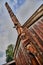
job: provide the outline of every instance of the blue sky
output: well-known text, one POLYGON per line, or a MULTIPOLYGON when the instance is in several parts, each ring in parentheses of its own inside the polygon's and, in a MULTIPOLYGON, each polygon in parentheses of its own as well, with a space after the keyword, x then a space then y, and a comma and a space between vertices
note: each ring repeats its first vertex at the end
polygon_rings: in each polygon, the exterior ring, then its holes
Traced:
POLYGON ((15 45, 16 44, 16 40, 18 35, 16 29, 13 28, 13 26, 14 26, 12 21, 7 10, 5 6, 5 2, 7 1, 12 9, 14 13, 15 14, 22 25, 25 23, 23 22, 26 22, 29 17, 34 13, 43 2, 42 0, 0 0, 0 65, 2 65, 5 61, 5 57, 6 59, 5 55, 5 51, 8 45, 10 44, 14 44, 15 45), (3 63, 2 61, 3 59, 3 63))

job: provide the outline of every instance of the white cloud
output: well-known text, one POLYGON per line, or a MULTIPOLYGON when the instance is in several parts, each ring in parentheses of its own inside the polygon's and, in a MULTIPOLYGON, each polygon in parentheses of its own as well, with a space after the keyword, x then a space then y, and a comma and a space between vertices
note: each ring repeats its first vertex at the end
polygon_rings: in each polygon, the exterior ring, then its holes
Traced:
POLYGON ((42 0, 25 0, 27 1, 23 4, 25 5, 23 5, 18 9, 16 14, 18 18, 22 25, 25 21, 26 22, 27 19, 34 13, 43 2, 42 0), (37 3, 37 4, 36 5, 36 3, 37 3))
POLYGON ((17 3, 17 0, 14 0, 15 3, 17 3))
POLYGON ((5 54, 4 52, 3 58, 2 56, 0 59, 0 65, 5 64, 3 63, 7 63, 6 62, 5 58, 6 60, 5 54))

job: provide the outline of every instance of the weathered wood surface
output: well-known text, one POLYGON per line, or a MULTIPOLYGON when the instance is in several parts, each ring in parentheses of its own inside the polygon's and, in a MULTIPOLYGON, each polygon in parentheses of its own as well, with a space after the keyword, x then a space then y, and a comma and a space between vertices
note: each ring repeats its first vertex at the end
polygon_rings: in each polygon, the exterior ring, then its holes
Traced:
POLYGON ((25 42, 21 43, 20 43, 18 51, 15 59, 16 59, 16 65, 43 65, 43 19, 41 19, 34 24, 28 29, 29 37, 30 39, 24 43, 25 42))

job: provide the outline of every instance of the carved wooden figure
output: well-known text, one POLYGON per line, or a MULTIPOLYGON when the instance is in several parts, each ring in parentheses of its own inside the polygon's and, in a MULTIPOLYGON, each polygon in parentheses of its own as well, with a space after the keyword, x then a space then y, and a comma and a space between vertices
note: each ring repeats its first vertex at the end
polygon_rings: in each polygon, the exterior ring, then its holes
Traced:
POLYGON ((39 9, 38 10, 35 14, 35 15, 33 15, 33 18, 32 17, 29 19, 29 22, 30 22, 28 26, 28 23, 27 23, 27 26, 26 25, 23 25, 22 27, 18 20, 12 11, 9 5, 8 5, 8 3, 5 3, 5 5, 14 24, 17 31, 18 33, 20 44, 17 46, 17 48, 15 49, 15 56, 14 56, 14 59, 16 63, 16 65, 43 65, 43 3, 39 9), (39 13, 41 14, 39 15, 39 13), (25 26, 23 27, 23 26, 25 26), (34 18, 35 17, 35 18, 34 18), (39 20, 38 20, 39 19, 39 20), (36 22, 35 21, 36 21, 36 22), (35 23, 34 22, 35 22, 35 23), (32 25, 33 24, 33 25, 32 25), (30 25, 31 25, 31 26, 30 25), (30 26, 30 27, 29 26, 30 26), (28 28, 29 27, 29 28, 28 28))

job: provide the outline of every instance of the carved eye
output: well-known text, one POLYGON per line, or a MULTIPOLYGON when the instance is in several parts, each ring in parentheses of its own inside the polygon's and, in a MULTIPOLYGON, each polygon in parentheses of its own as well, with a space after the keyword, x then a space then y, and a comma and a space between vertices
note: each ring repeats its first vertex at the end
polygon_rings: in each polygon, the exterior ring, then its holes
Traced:
POLYGON ((24 41, 25 37, 23 34, 21 37, 24 41))
POLYGON ((22 33, 21 35, 21 39, 24 40, 25 38, 25 33, 22 33))

